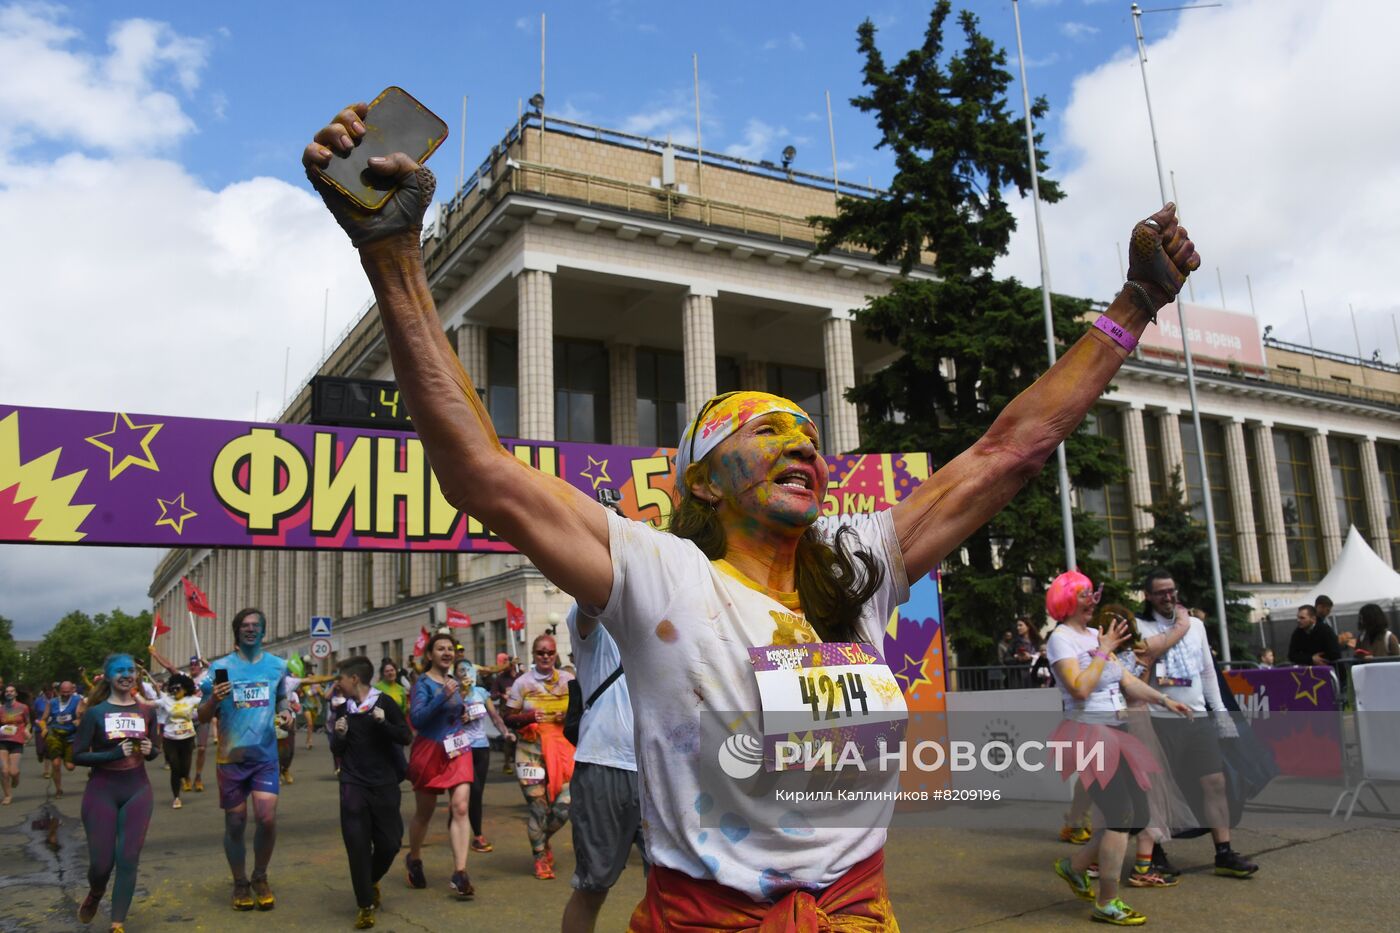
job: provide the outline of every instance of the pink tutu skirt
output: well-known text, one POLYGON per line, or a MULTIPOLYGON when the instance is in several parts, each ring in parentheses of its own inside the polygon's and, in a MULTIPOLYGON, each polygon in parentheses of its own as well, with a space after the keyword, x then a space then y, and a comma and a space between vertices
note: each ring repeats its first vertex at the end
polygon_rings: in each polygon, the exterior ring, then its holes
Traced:
POLYGON ((1145 791, 1151 787, 1153 775, 1161 772, 1161 768, 1151 751, 1125 728, 1064 719, 1051 735, 1051 740, 1071 742, 1071 746, 1060 759, 1060 772, 1063 779, 1073 776, 1078 761, 1085 760, 1092 766, 1078 772, 1080 781, 1087 790, 1095 783, 1106 788, 1120 767, 1126 765, 1130 770, 1138 786, 1145 791), (1093 750, 1096 743, 1102 743, 1103 752, 1100 757, 1093 750))

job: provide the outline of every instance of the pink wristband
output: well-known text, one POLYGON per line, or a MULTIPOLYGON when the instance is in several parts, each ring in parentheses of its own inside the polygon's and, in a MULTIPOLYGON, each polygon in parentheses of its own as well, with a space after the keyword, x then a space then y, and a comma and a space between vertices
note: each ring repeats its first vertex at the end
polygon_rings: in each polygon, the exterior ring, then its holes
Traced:
POLYGON ((1092 325, 1109 336, 1126 351, 1130 353, 1138 346, 1138 340, 1128 330, 1110 319, 1105 315, 1100 315, 1092 325))
POLYGON ((1090 652, 1091 656, 1096 657, 1106 662, 1110 661, 1110 657, 1106 654, 1098 650, 1093 650, 1090 652))

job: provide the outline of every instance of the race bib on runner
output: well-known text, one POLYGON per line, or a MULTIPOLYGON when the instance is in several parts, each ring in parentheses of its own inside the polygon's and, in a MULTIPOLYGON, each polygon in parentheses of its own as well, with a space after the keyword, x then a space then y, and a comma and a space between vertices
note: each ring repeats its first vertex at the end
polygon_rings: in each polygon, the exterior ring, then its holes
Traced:
POLYGON ((262 681, 234 684, 231 693, 231 697, 236 707, 241 708, 247 708, 266 707, 270 705, 271 691, 270 685, 262 681))
POLYGON ((529 784, 543 782, 546 777, 545 767, 532 765, 523 765, 517 764, 514 769, 516 776, 521 782, 529 784))
POLYGON ((445 737, 442 742, 445 751, 449 759, 454 759, 470 748, 470 739, 464 732, 456 732, 445 737))
POLYGON ((1126 702, 1121 690, 1120 684, 1115 682, 1108 687, 1109 698, 1115 711, 1122 711, 1126 710, 1126 702))
POLYGON ((486 706, 482 703, 472 703, 468 705, 466 710, 467 718, 471 720, 476 720, 486 716, 486 706))
POLYGON ((1178 678, 1166 676, 1166 666, 1164 662, 1158 661, 1155 666, 1156 679, 1159 686, 1175 686, 1190 687, 1193 682, 1192 678, 1178 678))
POLYGON ((110 712, 104 715, 104 729, 109 740, 130 739, 140 739, 146 736, 146 724, 144 718, 138 715, 123 713, 110 712))
POLYGON ((769 771, 800 766, 809 750, 819 754, 824 743, 830 743, 833 762, 853 753, 865 761, 879 754, 882 745, 894 746, 902 739, 909 712, 902 691, 890 668, 875 654, 871 646, 854 643, 820 643, 749 648, 763 709, 765 766, 769 771), (783 743, 782 755, 777 755, 779 742, 783 743))
POLYGON ((0 736, 11 737, 18 734, 18 726, 11 724, 0 725, 0 736))
POLYGON ((188 738, 194 735, 195 731, 194 727, 191 721, 187 719, 170 719, 168 721, 166 733, 169 738, 176 739, 181 739, 188 738))

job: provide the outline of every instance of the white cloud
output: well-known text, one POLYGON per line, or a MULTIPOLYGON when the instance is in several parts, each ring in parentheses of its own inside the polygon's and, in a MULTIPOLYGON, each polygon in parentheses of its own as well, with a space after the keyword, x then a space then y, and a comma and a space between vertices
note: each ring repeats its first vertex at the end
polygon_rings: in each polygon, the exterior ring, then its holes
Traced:
MULTIPOLYGON (((1394 246, 1400 238, 1400 123, 1389 118, 1393 67, 1386 56, 1361 50, 1357 37, 1390 35, 1400 27, 1400 8, 1387 4, 1320 4, 1306 0, 1242 0, 1227 7, 1182 17, 1172 33, 1149 47, 1148 71, 1164 164, 1176 174, 1183 218, 1206 263, 1193 282, 1200 303, 1217 303, 1216 267, 1221 268, 1230 305, 1248 311, 1245 275, 1250 274, 1259 317, 1283 339, 1307 343, 1299 291, 1306 290, 1318 347, 1355 353, 1347 303, 1355 305, 1364 356, 1379 347, 1385 359, 1397 358, 1390 316, 1400 308, 1393 286, 1394 246)), ((1122 55, 1077 78, 1062 120, 1062 146, 1049 157, 1069 197, 1044 211, 1054 286, 1066 292, 1104 298, 1119 281, 1115 243, 1123 243, 1134 220, 1152 210, 1160 200, 1136 56, 1126 49, 1122 55)), ((1017 206, 1021 226, 1003 270, 1038 282, 1034 228, 1028 203, 1017 206)))
POLYGON ((775 127, 757 118, 750 118, 745 124, 742 140, 727 146, 723 150, 725 154, 754 161, 767 160, 775 162, 779 161, 781 148, 788 142, 790 135, 786 127, 775 127))
POLYGON ((1090 24, 1072 21, 1068 21, 1060 24, 1060 32, 1066 37, 1076 41, 1084 39, 1099 33, 1100 29, 1090 24))
POLYGON ((762 46, 763 51, 772 51, 781 48, 786 48, 790 50, 800 52, 806 50, 805 42, 802 37, 794 32, 790 32, 786 37, 767 39, 762 46))
POLYGON ((527 34, 534 34, 537 27, 538 19, 531 16, 521 16, 516 19, 514 23, 516 29, 527 34))
MULTIPOLYGON (((167 154, 193 127, 180 98, 197 87, 204 62, 203 46, 158 23, 131 20, 113 26, 105 56, 76 51, 78 36, 52 7, 0 7, 0 176, 0 255, 6 256, 6 336, 0 343, 0 399, 10 404, 117 410, 214 418, 251 418, 255 393, 261 392, 263 418, 276 414, 283 382, 283 354, 290 345, 293 389, 320 355, 322 290, 331 288, 331 333, 338 331, 369 294, 355 254, 309 188, 261 176, 212 190, 167 154)), ((0 546, 5 611, 23 625, 49 624, 88 596, 52 582, 55 574, 107 582, 114 566, 147 568, 131 575, 121 605, 134 611, 144 604, 154 552, 113 563, 105 549, 43 548, 0 546)))

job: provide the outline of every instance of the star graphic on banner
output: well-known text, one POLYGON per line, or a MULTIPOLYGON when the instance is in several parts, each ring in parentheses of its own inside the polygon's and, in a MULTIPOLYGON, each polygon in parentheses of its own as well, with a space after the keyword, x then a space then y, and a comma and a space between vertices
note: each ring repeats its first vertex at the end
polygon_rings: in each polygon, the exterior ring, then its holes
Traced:
POLYGON ((932 681, 928 679, 925 669, 926 659, 920 658, 916 659, 905 653, 898 669, 894 671, 894 676, 904 684, 904 692, 909 693, 920 683, 927 683, 932 685, 932 681))
POLYGON ((107 452, 109 457, 109 480, 114 479, 130 466, 138 466, 158 472, 159 468, 150 447, 152 441, 164 425, 160 423, 137 425, 124 413, 115 413, 112 430, 85 438, 88 442, 107 452))
POLYGON ((589 455, 588 459, 589 463, 587 468, 580 471, 580 475, 592 481, 592 488, 596 491, 602 482, 612 482, 607 470, 608 460, 604 459, 600 461, 589 455))
POLYGON ((165 500, 157 497, 157 502, 161 510, 161 517, 155 522, 155 526, 168 525, 174 529, 177 535, 182 534, 184 521, 194 517, 198 514, 185 505, 185 494, 181 493, 171 500, 165 500))
POLYGON ((1298 672, 1290 672, 1297 688, 1294 699, 1307 699, 1316 707, 1319 702, 1317 694, 1321 687, 1325 686, 1327 681, 1314 673, 1310 669, 1306 671, 1306 676, 1310 679, 1306 687, 1298 672))

